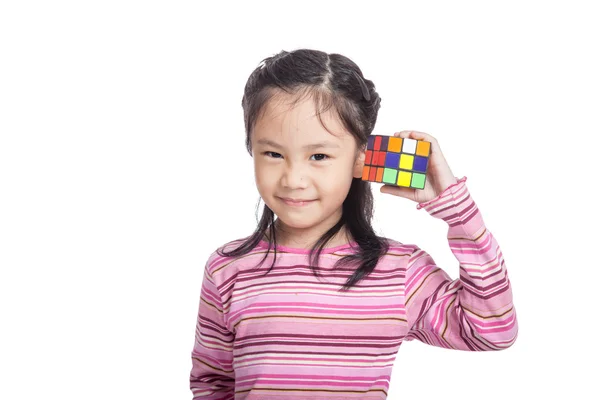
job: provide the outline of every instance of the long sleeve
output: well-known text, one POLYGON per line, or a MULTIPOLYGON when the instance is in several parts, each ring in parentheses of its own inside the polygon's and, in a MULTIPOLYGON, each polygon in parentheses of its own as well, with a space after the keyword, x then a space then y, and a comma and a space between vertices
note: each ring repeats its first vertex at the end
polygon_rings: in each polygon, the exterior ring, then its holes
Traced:
POLYGON ((518 332, 517 316, 513 303, 511 286, 502 253, 495 238, 485 225, 481 213, 469 193, 463 177, 443 191, 438 197, 427 202, 418 204, 417 209, 423 208, 433 217, 444 220, 449 226, 447 238, 452 252, 459 262, 460 277, 453 281, 445 271, 439 268, 429 254, 416 246, 407 263, 405 294, 405 301, 409 330, 405 340, 417 339, 426 344, 446 348, 469 351, 501 350, 509 347, 515 342, 518 332))
POLYGON ((190 387, 194 399, 219 400, 234 399, 235 374, 233 367, 233 343, 234 335, 226 326, 221 296, 209 271, 209 262, 204 271, 196 329, 194 346, 192 352, 192 367, 190 375, 190 387))

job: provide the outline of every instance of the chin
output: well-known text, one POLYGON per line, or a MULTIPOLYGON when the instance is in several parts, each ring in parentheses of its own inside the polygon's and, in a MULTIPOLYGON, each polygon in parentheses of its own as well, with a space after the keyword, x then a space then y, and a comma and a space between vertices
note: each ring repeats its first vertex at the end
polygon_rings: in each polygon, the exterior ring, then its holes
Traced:
POLYGON ((316 225, 316 221, 313 221, 313 218, 307 218, 303 216, 291 217, 284 214, 286 213, 280 214, 276 212, 275 213, 278 219, 287 227, 295 229, 308 229, 316 225))
POLYGON ((279 220, 286 226, 292 228, 300 229, 304 229, 309 228, 316 224, 311 220, 309 220, 305 217, 290 217, 283 214, 276 214, 279 220))

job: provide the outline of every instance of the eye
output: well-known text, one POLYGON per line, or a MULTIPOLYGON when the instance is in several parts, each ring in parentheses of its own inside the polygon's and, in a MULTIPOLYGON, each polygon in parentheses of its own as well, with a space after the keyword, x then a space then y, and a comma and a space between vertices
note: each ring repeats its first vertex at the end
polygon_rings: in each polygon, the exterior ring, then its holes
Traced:
POLYGON ((268 156, 273 155, 277 155, 270 158, 280 158, 275 156, 282 156, 278 153, 270 151, 265 151, 267 152, 262 153, 268 156))
POLYGON ((321 156, 323 157, 318 158, 317 161, 325 160, 326 159, 330 157, 324 154, 314 154, 313 156, 317 157, 321 156))

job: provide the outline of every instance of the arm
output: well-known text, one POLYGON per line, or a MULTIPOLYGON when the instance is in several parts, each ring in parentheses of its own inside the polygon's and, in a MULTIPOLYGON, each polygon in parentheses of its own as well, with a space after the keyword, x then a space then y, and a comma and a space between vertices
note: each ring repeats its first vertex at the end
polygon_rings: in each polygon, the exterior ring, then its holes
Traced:
POLYGON ((512 290, 503 256, 498 244, 491 232, 486 228, 479 210, 469 193, 463 177, 443 191, 439 196, 429 202, 417 204, 417 209, 423 208, 434 217, 444 220, 449 226, 447 237, 451 250, 459 262, 460 278, 453 280, 437 266, 431 256, 416 246, 407 263, 405 295, 405 304, 409 327, 409 331, 405 340, 417 339, 429 345, 460 350, 475 351, 501 350, 509 347, 515 342, 518 332, 516 313, 512 300, 512 290))
POLYGON ((209 273, 207 263, 204 272, 196 329, 194 346, 192 352, 192 367, 190 375, 190 387, 194 399, 219 400, 234 399, 235 376, 233 365, 233 344, 234 336, 226 326, 221 297, 213 279, 209 273))

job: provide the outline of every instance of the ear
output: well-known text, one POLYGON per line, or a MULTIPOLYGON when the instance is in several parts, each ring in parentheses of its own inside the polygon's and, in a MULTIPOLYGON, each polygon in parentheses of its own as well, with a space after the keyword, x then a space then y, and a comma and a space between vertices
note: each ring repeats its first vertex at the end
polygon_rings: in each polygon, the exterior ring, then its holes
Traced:
POLYGON ((358 155, 357 155, 353 170, 353 177, 356 178, 362 178, 366 153, 364 148, 358 150, 358 155))

